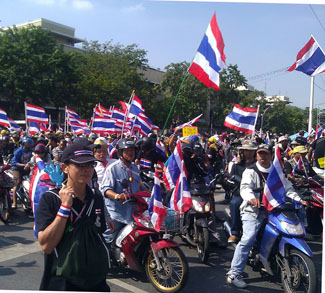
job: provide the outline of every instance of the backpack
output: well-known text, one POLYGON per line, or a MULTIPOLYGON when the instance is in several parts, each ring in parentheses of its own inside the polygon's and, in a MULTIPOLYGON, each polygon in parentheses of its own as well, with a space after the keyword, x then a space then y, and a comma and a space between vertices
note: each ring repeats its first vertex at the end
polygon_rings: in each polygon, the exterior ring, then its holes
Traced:
POLYGON ((91 213, 94 204, 94 200, 93 198, 86 213, 87 217, 81 218, 81 214, 83 213, 85 206, 79 214, 73 209, 71 210, 77 217, 69 229, 66 229, 60 242, 56 249, 57 263, 56 275, 62 277, 75 286, 85 289, 92 288, 105 279, 110 267, 108 249, 102 237, 98 231, 95 224, 89 217, 91 213))

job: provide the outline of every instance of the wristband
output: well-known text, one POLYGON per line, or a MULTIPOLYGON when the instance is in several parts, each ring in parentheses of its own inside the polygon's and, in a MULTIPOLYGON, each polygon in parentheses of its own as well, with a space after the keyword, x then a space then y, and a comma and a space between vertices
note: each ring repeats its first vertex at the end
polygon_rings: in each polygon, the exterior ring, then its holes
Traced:
POLYGON ((71 207, 66 206, 61 204, 61 205, 57 213, 57 217, 58 216, 62 218, 68 218, 71 210, 71 207))
POLYGON ((115 194, 114 197, 115 200, 117 200, 117 197, 121 194, 115 194))

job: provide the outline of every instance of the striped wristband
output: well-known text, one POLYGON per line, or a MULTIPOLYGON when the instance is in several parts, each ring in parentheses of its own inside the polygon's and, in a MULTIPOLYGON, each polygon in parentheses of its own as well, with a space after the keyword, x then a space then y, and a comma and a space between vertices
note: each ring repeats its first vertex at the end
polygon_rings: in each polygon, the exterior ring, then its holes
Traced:
POLYGON ((66 206, 61 204, 61 205, 57 213, 57 216, 64 218, 68 218, 71 210, 71 207, 66 206))

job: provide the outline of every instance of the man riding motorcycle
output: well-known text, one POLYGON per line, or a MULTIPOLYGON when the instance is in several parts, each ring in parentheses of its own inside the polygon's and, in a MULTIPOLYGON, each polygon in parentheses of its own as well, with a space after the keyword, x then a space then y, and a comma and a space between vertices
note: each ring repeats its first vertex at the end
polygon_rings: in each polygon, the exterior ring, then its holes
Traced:
POLYGON ((131 139, 127 138, 120 140, 117 146, 119 159, 108 167, 105 172, 102 182, 101 191, 105 197, 105 204, 110 215, 114 223, 114 231, 112 234, 108 229, 104 235, 106 242, 110 243, 114 241, 119 231, 126 225, 132 222, 132 214, 136 207, 135 202, 126 202, 129 198, 128 194, 134 194, 141 190, 142 191, 146 190, 142 184, 137 166, 133 162, 135 155, 136 147, 135 142, 131 139), (125 182, 127 182, 127 186, 125 186, 125 182))

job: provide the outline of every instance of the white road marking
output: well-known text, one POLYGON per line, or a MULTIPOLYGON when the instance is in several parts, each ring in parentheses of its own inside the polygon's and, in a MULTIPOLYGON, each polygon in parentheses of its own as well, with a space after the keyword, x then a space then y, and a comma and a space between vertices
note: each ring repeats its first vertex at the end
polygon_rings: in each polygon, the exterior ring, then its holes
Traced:
POLYGON ((37 241, 30 244, 24 244, 15 242, 1 237, 0 240, 8 243, 12 245, 6 248, 0 248, 0 262, 8 261, 9 260, 24 256, 33 253, 40 252, 41 248, 38 242, 37 241))
POLYGON ((150 293, 147 291, 145 291, 132 285, 126 283, 118 279, 111 279, 107 278, 108 283, 111 283, 130 291, 130 292, 137 293, 150 293))

